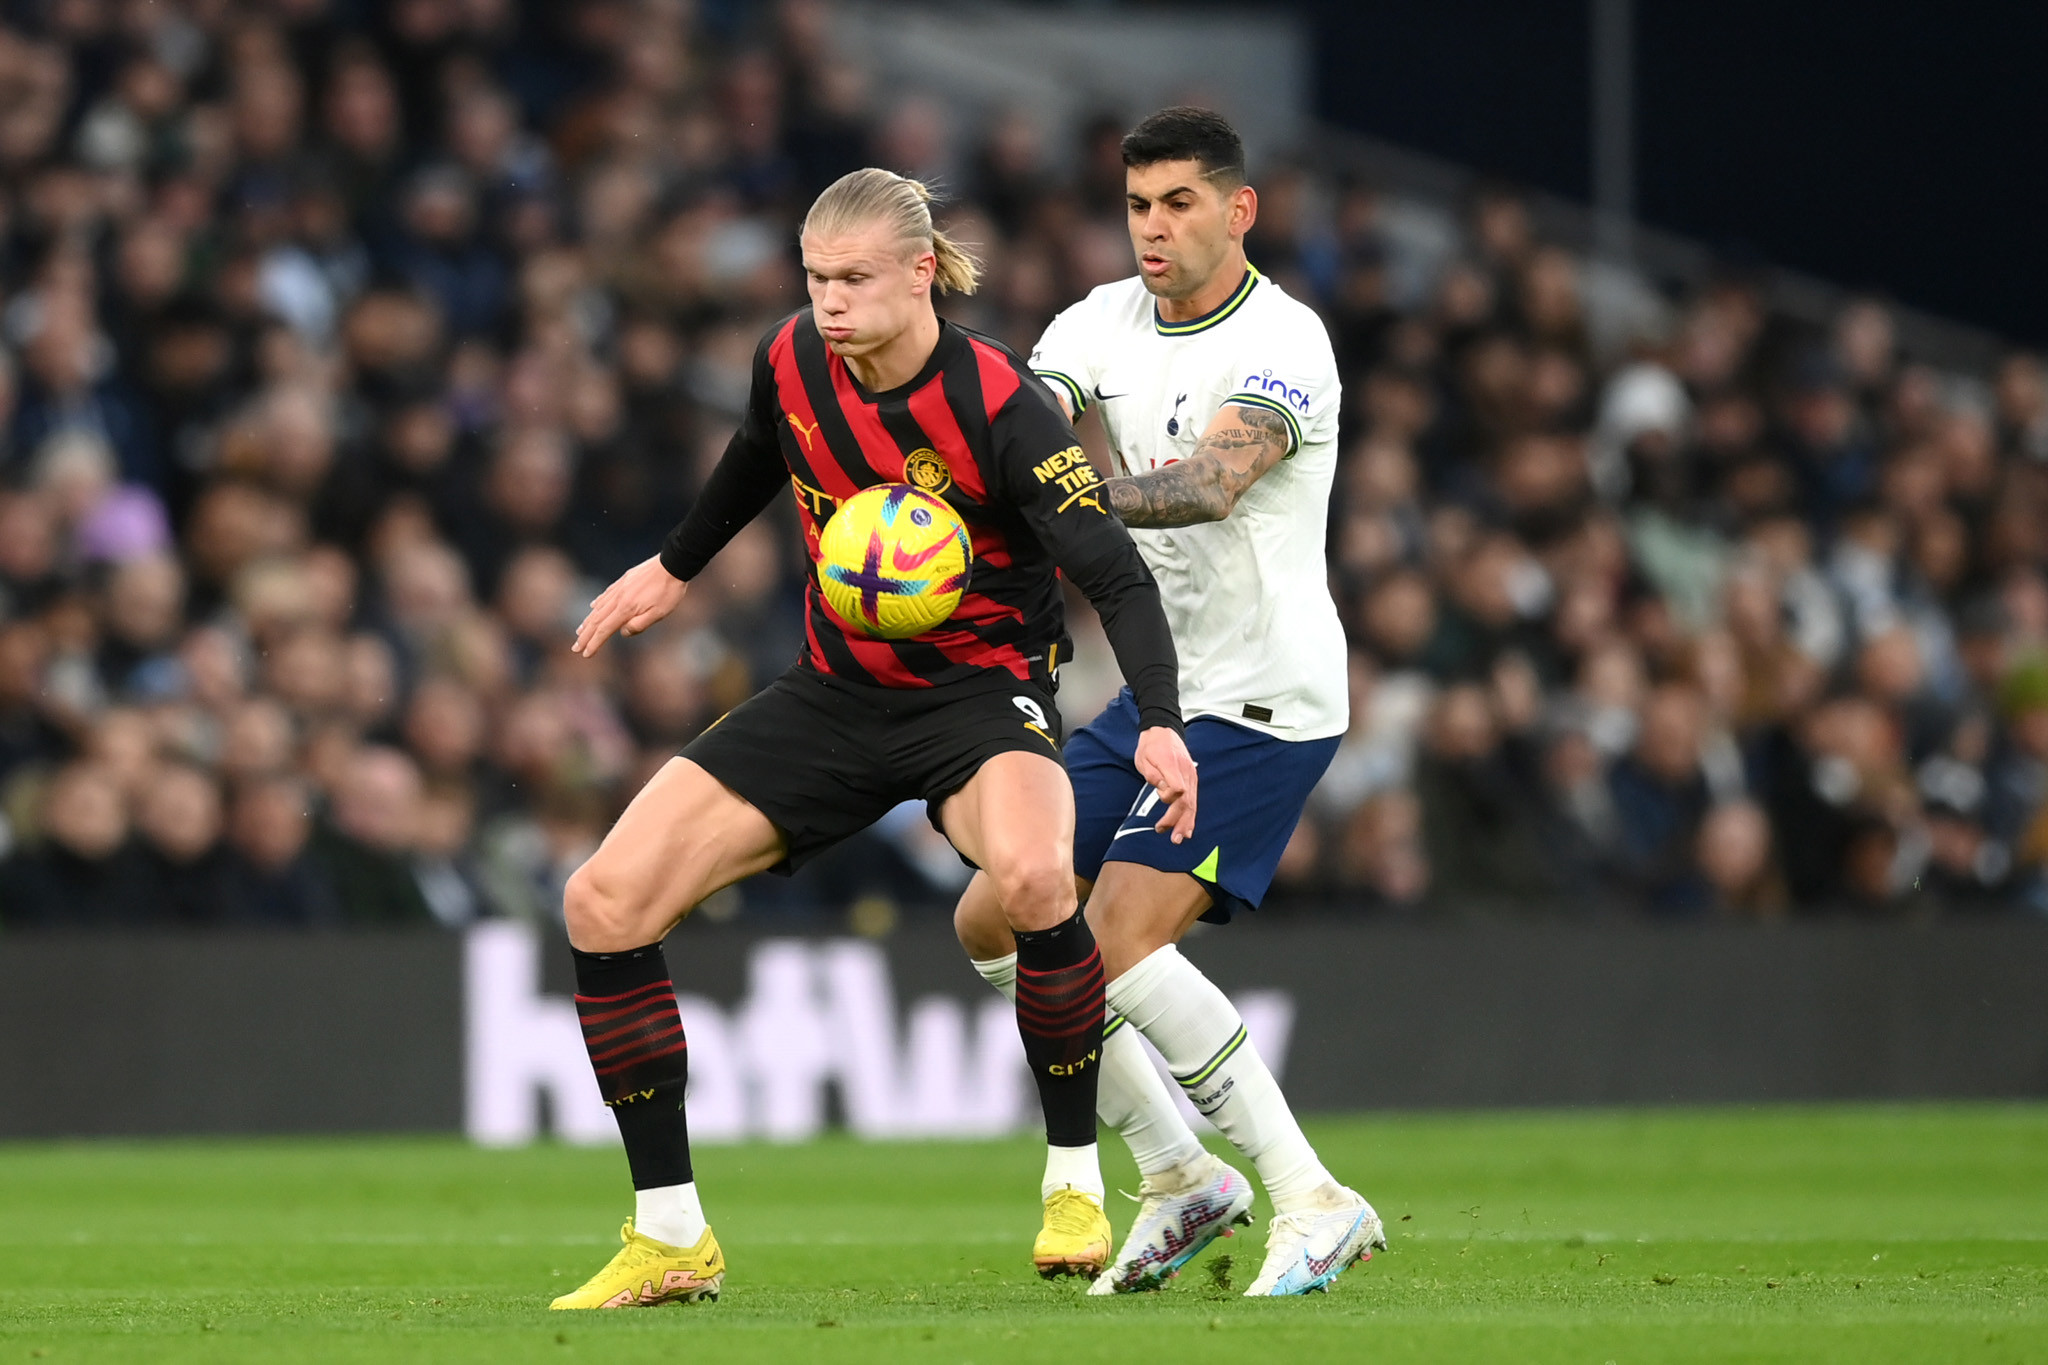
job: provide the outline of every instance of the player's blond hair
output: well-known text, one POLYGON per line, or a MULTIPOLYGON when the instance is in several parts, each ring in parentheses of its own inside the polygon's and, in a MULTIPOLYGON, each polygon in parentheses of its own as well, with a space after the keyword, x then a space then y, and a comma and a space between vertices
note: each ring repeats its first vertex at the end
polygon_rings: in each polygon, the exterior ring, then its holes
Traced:
POLYGON ((851 172, 827 187, 812 205, 802 225, 802 234, 827 234, 849 232, 880 222, 891 227, 903 243, 934 252, 936 263, 934 283, 942 292, 972 294, 981 276, 981 264, 971 253, 933 226, 930 205, 934 195, 924 183, 884 169, 871 167, 851 172))

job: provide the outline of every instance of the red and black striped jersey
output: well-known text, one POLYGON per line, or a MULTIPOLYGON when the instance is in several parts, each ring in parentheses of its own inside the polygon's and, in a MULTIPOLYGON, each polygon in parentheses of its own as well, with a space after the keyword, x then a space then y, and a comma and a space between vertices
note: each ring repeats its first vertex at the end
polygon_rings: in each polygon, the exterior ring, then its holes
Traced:
POLYGON ((914 377, 897 388, 871 393, 826 345, 808 307, 775 325, 757 348, 747 411, 697 504, 664 545, 662 563, 686 581, 784 489, 794 494, 810 558, 817 563, 820 532, 840 502, 862 489, 882 483, 909 483, 947 500, 968 527, 974 557, 966 590, 953 616, 933 630, 907 640, 878 640, 849 627, 828 605, 813 576, 806 588, 806 645, 800 664, 850 682, 892 688, 944 687, 1002 671, 1021 679, 1044 675, 1071 651, 1057 575, 1064 572, 1100 611, 1113 648, 1149 723, 1178 724, 1176 664, 1156 586, 1127 531, 1112 514, 1069 422, 1024 362, 994 341, 942 320, 932 356, 914 377))

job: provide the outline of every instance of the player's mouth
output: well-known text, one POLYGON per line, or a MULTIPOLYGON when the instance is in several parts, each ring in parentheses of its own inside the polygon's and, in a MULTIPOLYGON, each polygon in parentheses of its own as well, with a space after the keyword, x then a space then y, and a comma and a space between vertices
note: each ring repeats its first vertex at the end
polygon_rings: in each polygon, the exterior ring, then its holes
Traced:
POLYGON ((1171 269, 1174 263, 1169 259, 1155 253, 1146 253, 1139 257, 1140 270, 1149 275, 1162 275, 1171 269))
POLYGON ((842 342, 850 339, 854 336, 855 329, 849 326, 828 326, 819 327, 820 333, 829 340, 842 342))

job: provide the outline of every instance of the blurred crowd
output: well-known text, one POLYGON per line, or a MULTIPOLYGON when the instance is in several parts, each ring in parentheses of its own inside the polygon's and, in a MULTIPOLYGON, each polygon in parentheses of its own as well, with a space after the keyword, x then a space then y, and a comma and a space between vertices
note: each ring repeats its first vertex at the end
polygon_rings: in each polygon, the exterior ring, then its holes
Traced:
MULTIPOLYGON (((755 338, 803 299, 791 239, 809 198, 843 171, 878 163, 946 186, 948 227, 987 258, 988 286, 947 310, 1025 352, 1056 309, 1129 270, 1116 116, 1056 142, 1024 111, 981 118, 877 81, 836 53, 825 6, 487 0, 51 0, 9 7, 0 66, 0 926, 447 924, 558 914, 561 884, 652 770, 796 656, 804 562, 785 507, 743 532, 664 625, 585 662, 566 647, 586 602, 683 515, 742 407, 755 338)), ((2023 353, 1989 376, 1944 375, 1903 354, 1882 301, 1857 301, 1822 329, 1771 312, 1764 282, 1733 272, 1664 302, 1653 321, 1615 339, 1589 317, 1587 263, 1539 238, 1511 189, 1477 189, 1439 250, 1391 229, 1385 197, 1308 162, 1263 164, 1252 260, 1326 316, 1346 382, 1343 457, 1330 520, 1332 583, 1350 635, 1353 725, 1284 862, 1275 900, 1412 912, 1920 915, 2048 911, 2048 377, 2023 353)), ((760 878, 705 912, 795 916, 821 906, 878 930, 902 907, 948 905, 966 872, 916 811, 903 810, 789 884, 760 878)), ((1084 721, 1116 681, 1084 608, 1063 701, 1084 721)))

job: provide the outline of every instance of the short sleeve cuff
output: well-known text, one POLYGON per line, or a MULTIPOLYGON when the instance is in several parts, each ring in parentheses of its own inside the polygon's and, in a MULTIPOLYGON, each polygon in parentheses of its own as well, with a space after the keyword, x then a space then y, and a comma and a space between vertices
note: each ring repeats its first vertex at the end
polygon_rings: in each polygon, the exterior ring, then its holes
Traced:
POLYGON ((1297 414, 1284 403, 1264 393, 1241 390, 1226 397, 1220 406, 1255 407, 1276 413, 1286 422, 1290 441, 1286 458, 1291 458, 1302 446, 1302 434, 1297 414))
POLYGON ((1087 391, 1073 378, 1059 371, 1041 368, 1032 371, 1040 378, 1068 398, 1073 416, 1077 418, 1087 409, 1087 391))

